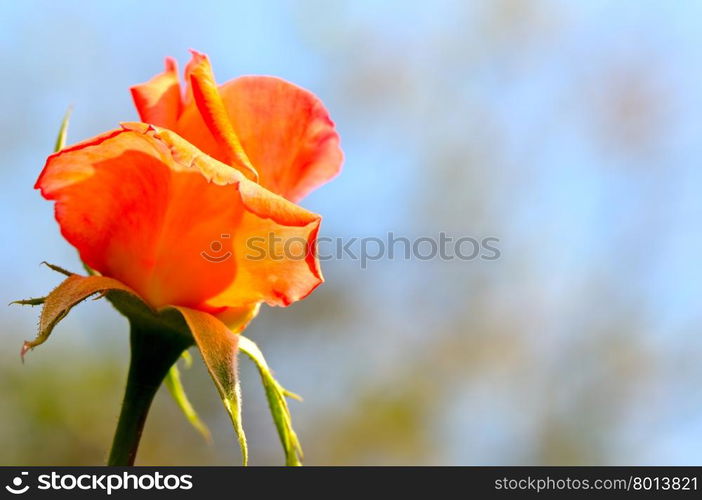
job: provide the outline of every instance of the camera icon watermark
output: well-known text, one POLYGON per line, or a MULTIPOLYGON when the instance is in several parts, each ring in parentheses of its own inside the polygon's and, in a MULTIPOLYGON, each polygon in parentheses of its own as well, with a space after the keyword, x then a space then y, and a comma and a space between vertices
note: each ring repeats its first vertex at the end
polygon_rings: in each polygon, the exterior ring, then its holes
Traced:
POLYGON ((227 250, 223 252, 225 246, 221 240, 227 240, 231 240, 231 234, 224 233, 220 235, 220 240, 215 240, 211 241, 208 250, 203 250, 200 254, 203 259, 213 263, 221 263, 226 261, 232 257, 232 252, 227 250))
POLYGON ((22 486, 23 484, 23 476, 27 476, 29 472, 21 472, 21 475, 14 477, 12 481, 12 485, 6 485, 5 487, 7 491, 13 494, 17 495, 26 493, 30 487, 29 485, 22 486))

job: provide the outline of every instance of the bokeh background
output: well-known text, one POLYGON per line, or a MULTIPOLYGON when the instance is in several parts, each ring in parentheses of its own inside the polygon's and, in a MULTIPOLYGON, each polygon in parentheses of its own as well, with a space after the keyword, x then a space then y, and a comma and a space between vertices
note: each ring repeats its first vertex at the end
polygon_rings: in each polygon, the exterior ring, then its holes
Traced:
MULTIPOLYGON (((259 343, 282 383, 306 398, 290 404, 309 464, 700 464, 702 460, 702 232, 702 58, 701 3, 692 1, 623 1, 488 0, 444 2, 224 2, 3 2, 0 8, 0 110, 0 219, 0 302, 45 295, 61 277, 38 264, 44 260, 79 271, 77 254, 60 236, 49 204, 32 189, 67 105, 75 105, 68 142, 78 141, 136 118, 127 87, 158 73, 167 54, 186 62, 190 46, 210 54, 219 82, 243 74, 274 74, 310 89, 323 99, 339 128, 347 160, 342 175, 304 200, 303 205, 324 215, 322 235, 331 237, 464 235, 499 237, 499 261, 379 260, 364 270, 350 258, 324 262, 326 283, 306 300, 287 309, 265 308, 246 333, 259 343)), ((87 301, 58 326, 50 340, 19 363, 19 345, 35 333, 39 308, 0 306, 0 464, 103 464, 116 422, 128 360, 127 323, 104 301, 87 301)), ((237 444, 213 385, 198 358, 182 376, 192 401, 214 433, 215 443, 209 446, 190 427, 163 389, 147 424, 138 464, 239 464, 237 444)), ((244 414, 253 464, 282 464, 283 458, 255 369, 243 359, 244 414)))

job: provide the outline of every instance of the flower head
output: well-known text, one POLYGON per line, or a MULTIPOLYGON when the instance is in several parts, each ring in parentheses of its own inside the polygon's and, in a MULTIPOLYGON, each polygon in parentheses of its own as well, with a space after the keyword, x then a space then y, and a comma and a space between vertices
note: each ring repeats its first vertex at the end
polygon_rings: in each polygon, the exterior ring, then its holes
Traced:
POLYGON ((186 72, 189 83, 182 97, 173 62, 168 60, 166 72, 132 89, 143 123, 131 123, 51 155, 36 184, 45 198, 56 202, 56 217, 67 240, 79 250, 82 260, 91 268, 130 286, 155 308, 176 304, 217 313, 252 307, 261 301, 282 307, 305 297, 323 280, 314 249, 321 217, 291 202, 338 172, 342 157, 336 132, 321 103, 312 94, 274 77, 243 77, 216 88, 206 56, 195 52, 186 72), (252 241, 266 250, 266 255, 251 254, 252 241), (275 251, 293 244, 307 246, 301 251, 275 251), (288 258, 292 252, 305 258, 288 258))
POLYGON ((165 72, 131 89, 141 120, 63 149, 67 119, 61 129, 56 152, 49 156, 35 186, 47 200, 55 201, 55 215, 65 238, 77 249, 87 268, 100 274, 84 277, 51 265, 68 278, 45 298, 18 301, 22 304, 44 304, 37 338, 22 345, 22 354, 44 342, 58 322, 79 302, 96 293, 104 294, 130 320, 132 359, 123 409, 110 458, 111 465, 133 463, 141 430, 152 398, 163 377, 170 377, 174 388, 174 364, 185 348, 196 343, 229 414, 240 442, 244 464, 247 459, 236 364, 239 347, 256 362, 289 465, 300 464, 301 448, 291 425, 286 397, 294 396, 276 382, 256 345, 238 334, 255 315, 261 302, 284 307, 306 296, 323 281, 315 248, 321 217, 295 204, 300 198, 338 173, 342 160, 338 135, 322 104, 312 93, 273 77, 242 77, 217 87, 207 57, 195 51, 187 67, 185 92, 181 92, 174 60, 168 59, 165 72))

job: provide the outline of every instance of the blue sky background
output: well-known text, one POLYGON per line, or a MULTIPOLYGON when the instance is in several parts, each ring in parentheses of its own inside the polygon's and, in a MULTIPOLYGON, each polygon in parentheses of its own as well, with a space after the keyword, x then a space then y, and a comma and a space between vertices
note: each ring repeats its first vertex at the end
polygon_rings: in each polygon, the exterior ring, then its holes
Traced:
MULTIPOLYGON (((378 261, 365 270, 349 259, 324 263, 327 283, 305 301, 285 310, 265 310, 247 333, 261 344, 284 384, 306 397, 292 408, 310 463, 573 464, 699 464, 702 458, 701 324, 702 184, 702 39, 699 2, 578 2, 501 0, 468 2, 260 2, 6 2, 0 9, 0 49, 3 70, 0 129, 2 245, 0 249, 0 302, 46 294, 59 279, 37 263, 46 260, 77 271, 81 267, 74 250, 60 237, 50 206, 32 189, 68 104, 74 105, 68 142, 82 140, 136 117, 127 88, 159 72, 167 54, 186 64, 189 47, 208 53, 220 82, 245 73, 281 76, 315 92, 326 104, 340 132, 346 157, 343 175, 306 198, 302 205, 324 215, 323 235, 346 237, 447 234, 500 237, 501 259, 494 262, 378 261)), ((126 323, 105 303, 88 303, 76 309, 22 367, 16 354, 23 339, 33 336, 39 310, 14 307, 0 311, 4 346, 0 357, 4 463, 95 463, 106 453, 127 364, 126 323)), ((212 447, 198 442, 166 397, 158 400, 145 437, 142 463, 233 463, 237 453, 214 390, 200 366, 185 381, 217 439, 212 447)), ((254 463, 280 463, 280 455, 254 372, 243 366, 247 419, 254 463)))

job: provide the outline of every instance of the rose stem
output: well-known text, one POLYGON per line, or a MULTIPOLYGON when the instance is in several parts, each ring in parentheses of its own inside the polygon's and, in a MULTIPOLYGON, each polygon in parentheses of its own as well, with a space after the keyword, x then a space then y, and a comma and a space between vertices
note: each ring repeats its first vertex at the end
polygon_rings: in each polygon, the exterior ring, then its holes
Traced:
POLYGON ((107 465, 116 466, 133 465, 146 419, 153 399, 164 378, 168 371, 181 355, 183 351, 192 345, 193 340, 150 322, 132 318, 130 322, 130 335, 131 357, 126 388, 118 423, 107 465))

